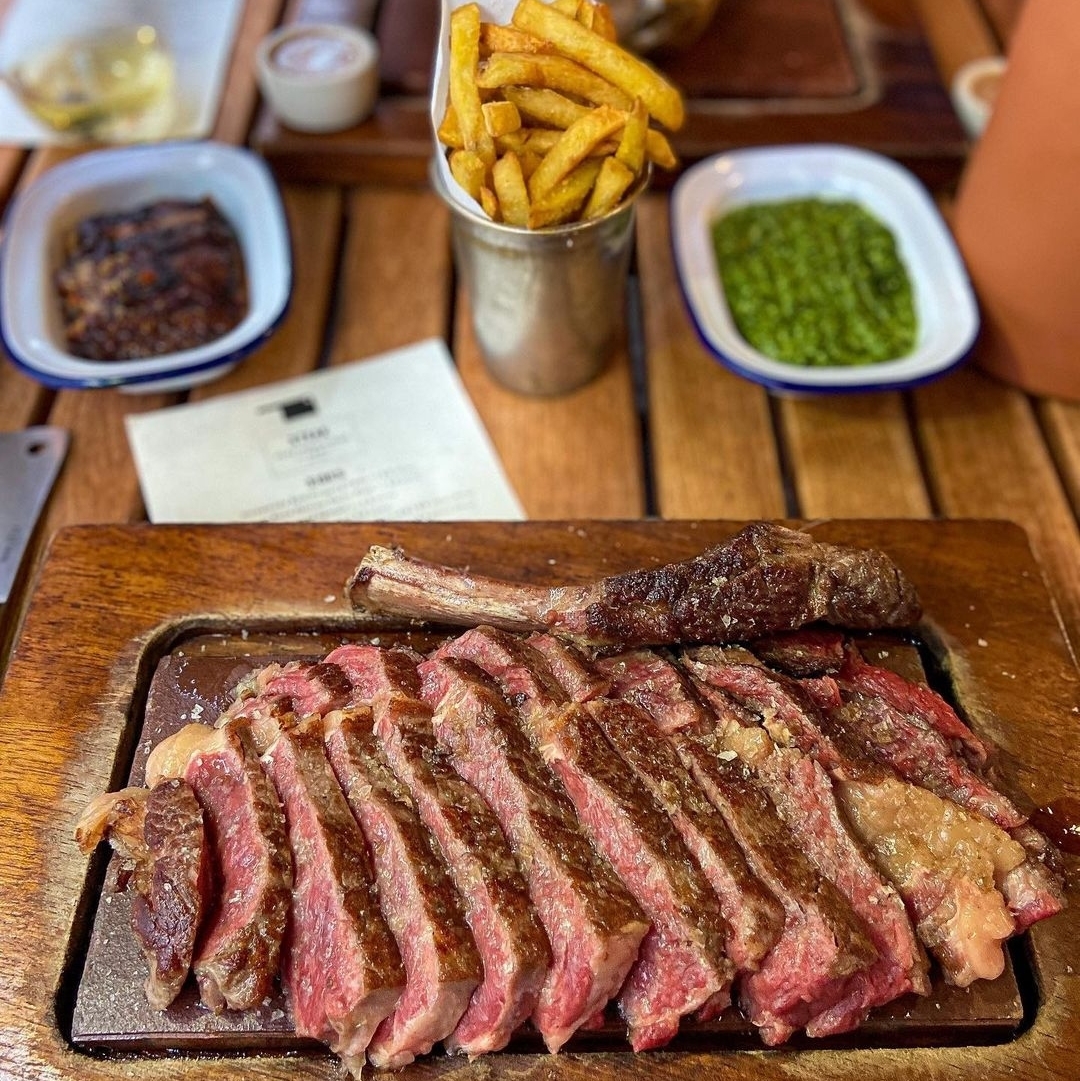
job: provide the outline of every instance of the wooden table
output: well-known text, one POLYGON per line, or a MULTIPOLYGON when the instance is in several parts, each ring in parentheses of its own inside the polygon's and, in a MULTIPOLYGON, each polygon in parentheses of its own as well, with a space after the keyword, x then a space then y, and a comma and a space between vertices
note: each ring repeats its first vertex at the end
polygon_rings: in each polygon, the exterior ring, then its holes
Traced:
MULTIPOLYGON (((0 610, 0 683, 11 648, 32 659, 36 643, 17 639, 42 556, 57 531, 79 524, 142 522, 145 514, 123 417, 187 400, 196 401, 354 361, 432 336, 444 338, 528 515, 532 519, 1009 519, 1023 527, 1044 572, 1069 641, 1080 642, 1080 404, 1030 397, 984 376, 973 363, 917 391, 816 398, 779 397, 724 370, 701 345, 685 309, 672 266, 667 192, 656 188, 639 207, 630 331, 603 375, 579 392, 553 399, 522 398, 499 387, 487 374, 470 330, 468 299, 457 289, 450 252, 448 212, 422 181, 426 134, 415 57, 395 57, 397 83, 373 129, 323 143, 322 179, 312 176, 303 141, 282 132, 261 108, 250 71, 257 40, 282 19, 340 11, 340 0, 309 0, 305 5, 248 0, 213 138, 261 149, 277 168, 294 240, 295 294, 287 321, 267 345, 226 376, 187 395, 47 390, 0 363, 0 432, 48 422, 71 431, 71 448, 10 602, 0 610)), ((1005 49, 1022 0, 847 0, 870 40, 886 44, 893 81, 863 109, 763 119, 763 114, 698 108, 683 155, 688 159, 743 142, 843 139, 889 151, 917 169, 947 209, 965 151, 953 121, 937 112, 927 127, 911 121, 918 87, 937 94, 963 61, 1005 49), (926 82, 926 56, 938 71, 936 90, 926 82)), ((0 148, 0 202, 66 156, 65 151, 0 148)), ((391 0, 349 0, 354 17, 386 26, 391 0)))
MULTIPOLYGON (((523 398, 499 388, 486 373, 469 328, 467 299, 455 290, 446 210, 406 164, 390 162, 410 182, 392 183, 385 176, 351 184, 286 181, 282 187, 295 242, 296 292, 288 320, 271 342, 223 379, 190 393, 193 401, 351 361, 432 335, 444 337, 530 518, 997 517, 1015 520, 1028 531, 1074 642, 1080 639, 1080 405, 1031 398, 984 376, 973 364, 914 392, 802 399, 776 396, 727 372, 703 349, 688 319, 675 279, 670 251, 667 195, 657 190, 642 202, 637 239, 634 331, 600 378, 576 394, 549 400, 523 398)), ((130 395, 112 391, 47 391, 6 364, 0 366, 0 430, 47 422, 71 430, 70 454, 34 540, 35 556, 58 528, 75 523, 138 521, 145 516, 122 417, 178 402, 179 395, 130 395)), ((913 0, 886 5, 898 26, 923 27, 944 77, 966 59, 1002 48, 1020 0, 913 0)), ((250 72, 258 38, 289 13, 277 0, 249 0, 213 137, 238 144, 266 128, 250 72)), ((0 150, 0 198, 4 198, 65 156, 61 151, 4 148, 0 150)), ((0 619, 0 649, 16 635, 31 569, 0 619)))

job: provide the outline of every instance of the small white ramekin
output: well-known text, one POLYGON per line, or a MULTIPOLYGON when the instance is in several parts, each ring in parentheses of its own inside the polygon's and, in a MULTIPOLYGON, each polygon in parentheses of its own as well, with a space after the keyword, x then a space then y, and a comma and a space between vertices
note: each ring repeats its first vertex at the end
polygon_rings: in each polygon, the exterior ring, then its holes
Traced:
POLYGON ((950 91, 954 107, 969 137, 976 140, 980 137, 992 113, 998 90, 1007 66, 1004 56, 987 56, 967 63, 958 70, 952 84, 950 91))
POLYGON ((373 110, 379 90, 379 49, 377 41, 368 31, 344 25, 320 23, 298 23, 275 30, 261 41, 256 51, 255 64, 259 87, 274 113, 287 127, 306 132, 332 132, 352 127, 367 118, 373 110))

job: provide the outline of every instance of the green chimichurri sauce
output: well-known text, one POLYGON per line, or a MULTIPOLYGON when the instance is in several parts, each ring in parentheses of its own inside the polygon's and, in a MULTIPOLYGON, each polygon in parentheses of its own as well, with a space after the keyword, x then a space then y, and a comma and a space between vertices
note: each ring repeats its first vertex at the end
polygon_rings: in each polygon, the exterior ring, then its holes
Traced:
POLYGON ((752 204, 733 210, 713 223, 713 240, 723 287, 736 327, 750 345, 773 359, 804 366, 862 365, 893 359, 911 352, 916 342, 917 320, 911 283, 890 229, 856 202, 802 198, 784 201, 752 204))

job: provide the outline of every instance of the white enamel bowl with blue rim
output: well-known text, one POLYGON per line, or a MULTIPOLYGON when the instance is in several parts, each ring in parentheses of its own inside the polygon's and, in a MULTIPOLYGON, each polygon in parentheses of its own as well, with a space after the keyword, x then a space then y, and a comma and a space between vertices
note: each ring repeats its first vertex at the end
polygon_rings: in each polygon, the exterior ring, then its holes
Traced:
POLYGON ((973 345, 979 329, 979 308, 960 254, 945 223, 925 188, 909 171, 885 156, 845 146, 821 144, 754 148, 713 156, 692 166, 679 178, 671 194, 672 243, 679 282, 697 330, 709 350, 730 370, 774 390, 803 393, 848 392, 911 387, 940 376, 963 361, 973 345), (915 348, 897 359, 857 366, 804 367, 774 360, 749 345, 737 330, 724 295, 712 237, 713 224, 727 212, 743 205, 808 197, 856 201, 892 231, 912 283, 918 326, 915 348))
POLYGON ((6 215, 0 265, 0 330, 5 348, 16 365, 37 381, 52 388, 118 387, 134 392, 181 390, 219 377, 267 340, 284 318, 291 294, 292 266, 289 232, 278 189, 264 161, 248 150, 214 142, 194 141, 109 149, 82 154, 50 169, 19 194, 6 215), (198 200, 209 196, 236 232, 245 265, 249 307, 241 322, 222 337, 194 348, 138 360, 94 361, 72 355, 66 345, 59 299, 52 277, 61 261, 65 236, 79 221, 91 215, 134 209, 164 198, 198 200))

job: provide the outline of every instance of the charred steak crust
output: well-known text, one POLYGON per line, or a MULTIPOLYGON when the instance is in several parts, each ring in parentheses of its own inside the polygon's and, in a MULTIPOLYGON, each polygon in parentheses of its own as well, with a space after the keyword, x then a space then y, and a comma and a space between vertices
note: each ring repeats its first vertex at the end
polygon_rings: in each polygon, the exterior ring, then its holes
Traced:
POLYGON ((151 967, 146 986, 147 999, 154 1009, 165 1009, 177 996, 190 971, 197 935, 210 902, 213 884, 211 866, 206 843, 203 812, 190 785, 180 778, 162 780, 150 790, 146 803, 144 826, 145 843, 153 861, 148 892, 137 894, 133 900, 131 918, 133 928, 151 967))
POLYGON ((92 216, 81 220, 67 237, 64 260, 54 274, 68 346, 76 356, 101 361, 136 359, 192 348, 223 336, 242 320, 248 308, 248 289, 244 261, 235 231, 210 198, 199 201, 161 200, 130 210, 92 216))
POLYGON ((193 965, 204 1005, 213 1010, 254 1008, 271 993, 279 969, 280 955, 290 906, 293 870, 282 809, 272 786, 261 767, 250 727, 244 722, 236 722, 216 736, 214 750, 193 755, 184 773, 204 809, 215 865, 221 877, 219 899, 208 922, 193 965))
POLYGON ((454 887, 440 857, 436 854, 406 788, 395 777, 377 745, 370 708, 361 708, 332 712, 324 718, 324 736, 329 758, 351 808, 364 833, 375 864, 380 905, 397 942, 407 974, 406 988, 393 1013, 378 1026, 368 1050, 369 1059, 378 1067, 397 1068, 430 1051, 434 1044, 452 1034, 482 976, 481 962, 454 887))
POLYGON ((503 629, 545 631, 586 643, 627 646, 741 641, 819 621, 855 629, 912 626, 922 614, 914 587, 885 552, 821 543, 804 533, 772 522, 755 522, 727 542, 689 560, 612 576, 589 585, 541 587, 518 584, 413 559, 399 549, 372 547, 346 585, 354 608, 463 625, 489 624, 503 629))

